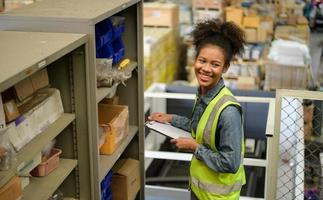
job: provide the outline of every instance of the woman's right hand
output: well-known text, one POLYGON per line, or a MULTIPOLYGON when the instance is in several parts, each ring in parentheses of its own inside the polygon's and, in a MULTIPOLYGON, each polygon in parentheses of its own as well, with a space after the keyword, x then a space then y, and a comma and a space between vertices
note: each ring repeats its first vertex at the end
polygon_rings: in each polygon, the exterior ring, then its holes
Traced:
POLYGON ((163 123, 170 123, 172 120, 172 116, 173 115, 159 112, 154 112, 156 113, 152 113, 148 118, 148 120, 153 121, 155 121, 163 123))

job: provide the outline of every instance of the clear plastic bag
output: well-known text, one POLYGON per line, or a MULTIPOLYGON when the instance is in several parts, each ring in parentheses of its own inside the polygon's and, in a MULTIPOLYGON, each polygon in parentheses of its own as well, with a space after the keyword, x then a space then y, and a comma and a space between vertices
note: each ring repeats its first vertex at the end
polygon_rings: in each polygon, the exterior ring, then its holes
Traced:
POLYGON ((13 148, 11 145, 6 129, 0 129, 0 170, 9 170, 12 165, 12 163, 14 159, 15 153, 13 148))
MULTIPOLYGON (((130 65, 130 63, 131 63, 129 59, 123 59, 128 61, 126 63, 123 67, 113 67, 112 64, 112 60, 110 59, 97 59, 97 64, 96 68, 97 72, 97 86, 100 87, 111 87, 116 83, 121 83, 126 86, 125 81, 131 77, 134 65, 130 65)), ((123 61, 119 62, 122 63, 122 62, 123 61)))

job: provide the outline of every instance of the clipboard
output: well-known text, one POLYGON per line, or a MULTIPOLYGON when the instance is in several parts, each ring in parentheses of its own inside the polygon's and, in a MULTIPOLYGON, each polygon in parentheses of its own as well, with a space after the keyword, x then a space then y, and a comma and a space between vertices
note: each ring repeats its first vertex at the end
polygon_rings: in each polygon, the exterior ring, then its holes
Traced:
POLYGON ((168 123, 162 123, 155 121, 147 121, 145 124, 148 128, 166 136, 171 138, 176 139, 180 137, 192 138, 191 133, 176 127, 175 127, 168 123))

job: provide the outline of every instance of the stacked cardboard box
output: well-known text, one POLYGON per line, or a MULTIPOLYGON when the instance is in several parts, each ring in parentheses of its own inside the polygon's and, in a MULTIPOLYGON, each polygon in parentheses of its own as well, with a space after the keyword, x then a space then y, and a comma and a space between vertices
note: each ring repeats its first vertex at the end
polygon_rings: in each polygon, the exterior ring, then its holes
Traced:
POLYGON ((223 0, 193 0, 192 3, 193 13, 193 17, 194 23, 199 23, 197 22, 203 21, 207 19, 211 19, 216 18, 214 19, 219 19, 223 20, 223 8, 225 4, 224 5, 223 0))
POLYGON ((178 51, 177 44, 177 30, 170 28, 162 28, 144 27, 144 56, 145 78, 145 90, 154 82, 161 82, 168 83, 174 80, 177 70, 178 51))
POLYGON ((171 27, 175 28, 178 27, 179 21, 179 6, 175 4, 167 3, 162 3, 154 2, 152 3, 144 3, 143 14, 143 18, 144 16, 143 22, 144 26, 150 26, 157 27, 155 26, 166 27, 171 27))
POLYGON ((244 28, 246 36, 246 40, 251 43, 264 42, 270 40, 270 37, 273 32, 273 19, 270 17, 257 15, 256 12, 249 12, 248 16, 247 14, 246 16, 244 9, 239 7, 226 7, 225 12, 225 17, 226 21, 231 21, 243 28, 244 28))
POLYGON ((275 38, 287 39, 294 40, 298 40, 307 44, 309 44, 310 36, 310 30, 308 26, 306 25, 292 26, 287 25, 283 26, 277 26, 275 30, 275 38))

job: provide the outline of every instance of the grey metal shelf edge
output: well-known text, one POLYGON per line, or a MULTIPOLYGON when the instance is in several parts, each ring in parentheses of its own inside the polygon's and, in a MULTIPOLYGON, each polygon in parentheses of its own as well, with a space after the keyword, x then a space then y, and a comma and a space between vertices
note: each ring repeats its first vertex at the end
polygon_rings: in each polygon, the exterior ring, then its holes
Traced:
MULTIPOLYGON (((53 32, 78 33, 87 34, 89 39, 87 63, 89 67, 86 70, 86 78, 81 81, 86 82, 87 99, 87 104, 86 108, 90 138, 88 139, 89 147, 88 151, 90 155, 90 176, 81 180, 80 191, 82 200, 82 194, 87 193, 83 189, 86 182, 91 182, 91 197, 87 199, 96 200, 101 199, 100 182, 104 173, 113 166, 117 159, 113 159, 108 168, 101 170, 104 160, 99 152, 98 123, 98 102, 110 94, 113 89, 105 88, 101 88, 97 89, 96 72, 96 41, 95 25, 100 22, 114 15, 125 17, 125 31, 122 36, 125 49, 125 57, 131 60, 136 67, 133 71, 130 79, 126 81, 126 87, 119 85, 116 90, 116 93, 119 97, 119 104, 128 106, 129 110, 129 125, 139 128, 129 144, 125 143, 125 147, 119 150, 121 157, 130 157, 140 160, 140 165, 141 183, 144 183, 144 116, 143 111, 144 107, 143 102, 143 44, 142 21, 142 0, 68 0, 43 0, 34 4, 22 7, 2 15, 0 15, 0 30, 15 30, 30 31, 53 32)), ((140 192, 140 199, 144 199, 144 186, 142 186, 140 192)))
MULTIPOLYGON (((0 90, 1 94, 8 89, 12 90, 14 85, 42 69, 47 69, 50 86, 59 90, 64 112, 60 117, 20 149, 16 154, 16 161, 12 163, 11 168, 6 171, 0 171, 0 188, 4 186, 13 176, 18 176, 18 168, 21 168, 23 163, 27 163, 33 159, 51 140, 56 139, 56 147, 62 150, 61 161, 57 168, 45 177, 39 178, 32 177, 29 184, 23 192, 24 199, 35 199, 39 200, 48 199, 56 189, 60 188, 67 197, 85 199, 90 199, 91 184, 89 183, 90 175, 89 135, 88 114, 87 106, 89 102, 87 98, 87 92, 88 84, 85 80, 87 79, 88 64, 88 37, 84 34, 59 33, 33 32, 22 32, 20 31, 0 31, 0 68, 2 71, 0 74, 0 90), (81 187, 83 192, 79 192, 81 187)), ((0 19, 2 25, 3 19, 0 19)))
POLYGON ((132 126, 130 126, 128 135, 124 138, 122 142, 118 147, 115 152, 111 155, 100 155, 100 177, 99 175, 100 181, 102 181, 109 171, 113 167, 114 163, 118 160, 124 150, 138 132, 138 127, 132 126))
POLYGON ((67 159, 60 159, 60 162, 58 168, 56 169, 48 175, 44 177, 33 177, 30 182, 31 182, 25 189, 23 192, 24 197, 22 198, 25 200, 41 200, 48 199, 55 191, 59 186, 72 171, 77 165, 77 160, 67 159))
MULTIPOLYGON (((116 83, 111 87, 105 87, 97 88, 96 98, 96 102, 99 103, 102 99, 106 97, 109 98, 113 97, 115 95, 117 88, 119 84, 120 83, 116 83)), ((128 66, 132 72, 138 65, 137 62, 133 61, 131 61, 128 66)))

